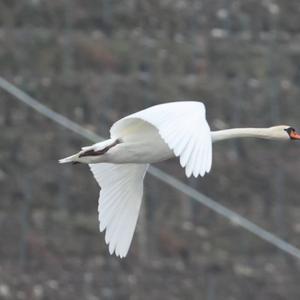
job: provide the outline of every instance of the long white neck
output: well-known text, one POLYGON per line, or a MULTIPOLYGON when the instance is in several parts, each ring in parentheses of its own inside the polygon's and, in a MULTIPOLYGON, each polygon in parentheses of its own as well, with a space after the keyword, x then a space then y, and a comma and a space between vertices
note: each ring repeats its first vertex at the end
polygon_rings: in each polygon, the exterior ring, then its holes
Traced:
POLYGON ((229 139, 240 138, 246 138, 250 137, 255 138, 269 139, 273 139, 274 137, 272 134, 272 128, 236 128, 232 129, 229 129, 216 131, 212 131, 211 133, 213 142, 229 139))

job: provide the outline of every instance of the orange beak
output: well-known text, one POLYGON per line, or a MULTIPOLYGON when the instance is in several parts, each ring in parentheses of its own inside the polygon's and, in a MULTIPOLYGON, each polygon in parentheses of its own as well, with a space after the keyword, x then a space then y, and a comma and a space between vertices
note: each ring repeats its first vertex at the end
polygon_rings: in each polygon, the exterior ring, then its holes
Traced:
POLYGON ((300 140, 300 134, 299 134, 296 132, 291 132, 290 135, 291 139, 296 140, 300 140))

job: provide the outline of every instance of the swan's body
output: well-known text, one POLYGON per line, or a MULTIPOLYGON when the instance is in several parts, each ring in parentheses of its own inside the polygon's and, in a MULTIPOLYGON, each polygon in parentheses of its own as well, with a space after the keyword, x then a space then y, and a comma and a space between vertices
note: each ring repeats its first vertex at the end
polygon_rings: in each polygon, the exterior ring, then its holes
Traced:
POLYGON ((100 231, 106 230, 105 240, 109 245, 109 251, 121 257, 126 256, 132 239, 137 220, 143 192, 143 179, 149 164, 161 161, 175 157, 179 157, 181 166, 185 168, 186 176, 203 176, 210 171, 212 162, 212 142, 233 138, 251 137, 280 140, 300 139, 300 135, 291 127, 283 125, 266 128, 237 128, 211 132, 205 116, 205 106, 200 102, 174 102, 154 106, 128 116, 116 122, 110 130, 111 136, 108 140, 86 147, 76 154, 61 160, 60 163, 87 163, 101 187, 99 202, 99 211, 100 231))
MULTIPOLYGON (((95 148, 104 149, 107 144, 114 145, 106 152, 99 156, 83 156, 78 158, 78 162, 91 163, 109 162, 117 164, 130 163, 153 163, 169 159, 175 155, 173 153, 167 145, 161 138, 156 128, 141 120, 129 126, 127 131, 120 134, 117 134, 110 139, 96 144, 94 146, 95 148)), ((83 149, 83 154, 85 150, 83 149)))

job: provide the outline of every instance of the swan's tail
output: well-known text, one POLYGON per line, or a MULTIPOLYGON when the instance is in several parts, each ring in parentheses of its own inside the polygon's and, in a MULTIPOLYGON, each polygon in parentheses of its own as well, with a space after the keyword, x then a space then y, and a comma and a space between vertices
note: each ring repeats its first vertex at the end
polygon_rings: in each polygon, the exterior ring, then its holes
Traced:
POLYGON ((59 160, 59 163, 68 163, 73 162, 91 163, 95 160, 91 159, 94 157, 100 156, 106 153, 110 149, 115 146, 120 142, 118 139, 110 139, 94 144, 90 146, 82 147, 81 151, 75 154, 59 160))
POLYGON ((79 154, 81 153, 77 153, 77 154, 72 155, 65 158, 59 160, 60 165, 61 164, 65 163, 78 162, 79 154))

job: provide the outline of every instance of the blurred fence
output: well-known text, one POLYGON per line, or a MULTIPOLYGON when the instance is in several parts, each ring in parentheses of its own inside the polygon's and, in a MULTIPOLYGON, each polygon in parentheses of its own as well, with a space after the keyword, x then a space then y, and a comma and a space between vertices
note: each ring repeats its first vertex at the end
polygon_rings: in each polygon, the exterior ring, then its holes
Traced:
MULTIPOLYGON (((0 6, 0 58, 2 76, 62 113, 69 116, 74 122, 36 102, 14 86, 9 87, 20 98, 26 99, 41 113, 52 116, 56 122, 93 141, 100 137, 76 124, 80 122, 93 129, 101 119, 100 134, 106 132, 108 125, 123 114, 167 100, 195 99, 205 100, 208 107, 208 117, 213 128, 253 125, 263 126, 285 121, 297 124, 300 75, 299 0, 279 1, 271 0, 236 1, 220 0, 130 1, 92 0, 84 2, 76 1, 31 0, 27 1, 1 1, 0 6)), ((12 191, 4 189, 9 198, 2 202, 14 211, 16 192, 24 196, 19 215, 20 226, 3 237, 3 244, 13 247, 18 239, 10 240, 12 235, 20 229, 19 259, 22 267, 39 261, 39 255, 32 255, 27 236, 36 241, 36 249, 45 240, 44 252, 52 255, 58 250, 52 245, 69 237, 67 244, 71 248, 77 240, 76 248, 65 250, 64 261, 79 259, 86 264, 70 274, 86 271, 81 277, 72 277, 73 289, 84 286, 83 299, 97 299, 98 294, 104 299, 124 299, 124 293, 131 299, 156 299, 169 298, 210 299, 299 299, 299 271, 298 264, 268 247, 270 243, 299 259, 299 250, 283 240, 298 244, 300 231, 298 202, 299 188, 296 148, 236 141, 224 145, 216 145, 214 171, 201 181, 190 179, 188 186, 153 167, 149 171, 176 188, 164 190, 163 196, 166 201, 158 203, 156 182, 149 178, 146 182, 144 210, 139 222, 138 253, 147 252, 137 263, 116 262, 97 249, 97 260, 102 254, 108 263, 97 267, 103 273, 91 280, 93 253, 88 252, 81 256, 80 247, 82 240, 91 243, 102 238, 95 231, 93 239, 72 230, 74 223, 60 231, 39 231, 31 223, 37 209, 30 209, 40 201, 45 213, 50 213, 47 205, 34 188, 34 179, 39 183, 42 171, 31 174, 31 169, 14 160, 23 145, 21 139, 11 143, 10 137, 6 134, 3 142, 9 142, 12 162, 2 157, 4 172, 20 173, 18 187, 12 191), (267 241, 261 245, 259 240, 230 226, 224 226, 223 219, 188 198, 198 201, 267 241), (174 248, 190 251, 191 264, 184 260, 184 267, 174 248), (194 190, 201 190, 232 208, 231 211, 194 190), (240 214, 247 215, 267 231, 243 218, 240 214), (162 233, 161 224, 171 230, 162 233), (47 252, 48 245, 54 247, 47 252)), ((81 183, 75 175, 64 167, 59 184, 56 210, 79 211, 80 188, 73 190, 71 182, 81 183)), ((80 144, 74 137, 55 131, 55 141, 70 151, 80 144)), ((9 97, 0 105, 5 115, 5 132, 14 132, 10 116, 17 107, 9 104, 9 97)), ((40 266, 30 273, 27 285, 34 291, 34 274, 44 268, 40 266)), ((8 261, 10 268, 15 265, 14 256, 3 254, 2 263, 8 261)), ((38 117, 35 123, 30 121, 31 114, 23 110, 32 127, 45 125, 38 117)), ((0 297, 5 289, 1 284, 4 275, 0 267, 0 297)), ((11 273, 9 283, 23 280, 11 273)), ((57 150, 51 145, 52 160, 58 155, 57 150)), ((51 267, 46 267, 46 278, 51 277, 51 267)), ((87 219, 91 217, 92 207, 85 211, 87 219)), ((47 171, 54 171, 53 177, 57 176, 57 170, 47 166, 47 171)), ((52 195, 47 189, 45 202, 49 201, 52 195)), ((58 281, 63 282, 65 273, 61 272, 58 281)), ((2 86, 7 89, 9 84, 1 79, 2 86)), ((65 217, 66 224, 75 220, 65 217)), ((23 137, 22 127, 16 130, 23 137)), ((54 128, 46 128, 51 135, 54 128)), ((38 137, 35 146, 40 149, 38 137)), ((0 221, 5 219, 0 211, 0 221)), ((36 129, 31 135, 39 135, 36 129)), ((21 275, 26 277, 28 269, 21 275)))

